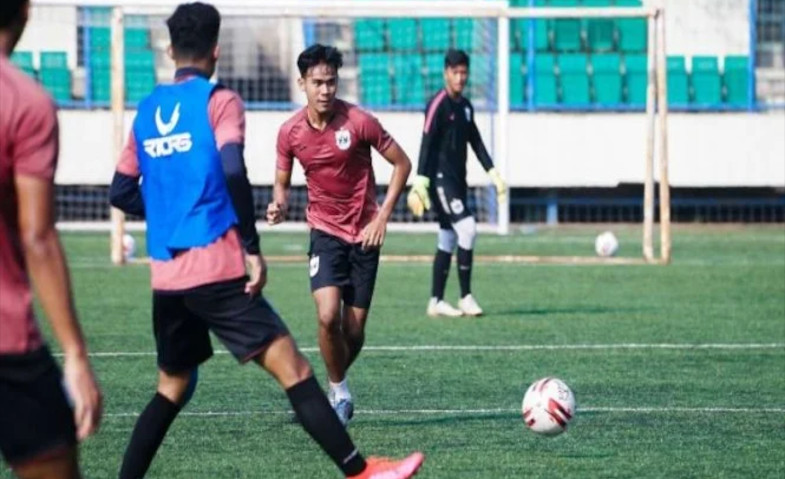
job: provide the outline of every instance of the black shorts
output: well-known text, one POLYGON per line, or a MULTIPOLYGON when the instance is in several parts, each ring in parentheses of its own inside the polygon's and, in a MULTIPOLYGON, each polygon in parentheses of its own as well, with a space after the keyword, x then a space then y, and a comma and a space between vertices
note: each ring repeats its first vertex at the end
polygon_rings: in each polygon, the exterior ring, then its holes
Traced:
POLYGON ((474 215, 467 204, 467 188, 460 187, 450 182, 436 180, 433 185, 430 191, 431 200, 441 229, 452 229, 452 224, 474 215))
POLYGON ((0 453, 10 465, 19 465, 69 449, 76 445, 76 433, 73 413, 64 391, 60 369, 45 346, 35 351, 23 354, 0 355, 0 453))
POLYGON ((262 296, 251 297, 243 291, 247 278, 238 279, 209 284, 183 291, 153 291, 153 326, 156 343, 158 365, 164 372, 175 373, 191 370, 211 357, 213 352, 208 331, 212 331, 240 363, 244 363, 256 357, 275 338, 288 334, 287 328, 277 313, 262 296))
POLYGON ((311 238, 309 254, 309 268, 311 291, 330 286, 336 286, 342 289, 342 298, 345 304, 359 308, 368 309, 371 303, 378 270, 380 251, 376 248, 364 251, 360 244, 351 244, 339 238, 314 228, 311 232, 311 238))

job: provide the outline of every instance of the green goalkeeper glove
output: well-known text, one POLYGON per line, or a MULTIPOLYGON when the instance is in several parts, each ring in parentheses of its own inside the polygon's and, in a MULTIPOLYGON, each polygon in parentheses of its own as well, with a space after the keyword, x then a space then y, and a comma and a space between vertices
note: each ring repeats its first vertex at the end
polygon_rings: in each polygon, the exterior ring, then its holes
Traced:
POLYGON ((420 175, 415 177, 415 178, 407 198, 407 205, 415 217, 422 217, 425 211, 431 208, 430 200, 428 192, 430 181, 428 177, 420 175))
POLYGON ((495 168, 491 168, 488 173, 496 189, 497 199, 498 204, 506 204, 507 198, 507 187, 504 181, 499 173, 495 168))

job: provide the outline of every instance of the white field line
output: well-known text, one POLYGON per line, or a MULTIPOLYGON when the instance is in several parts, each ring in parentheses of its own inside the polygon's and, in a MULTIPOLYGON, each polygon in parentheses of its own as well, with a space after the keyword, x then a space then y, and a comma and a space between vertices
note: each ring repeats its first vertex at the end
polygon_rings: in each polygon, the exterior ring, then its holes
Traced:
MULTIPOLYGON (((366 346, 362 349, 365 352, 422 352, 503 351, 546 351, 579 350, 599 351, 606 350, 756 350, 785 349, 785 343, 716 343, 694 344, 664 343, 621 343, 617 344, 574 344, 552 345, 539 344, 519 345, 424 345, 402 346, 393 345, 383 346, 366 346)), ((125 352, 91 352, 90 357, 122 357, 155 356, 155 351, 125 352)), ((302 347, 300 351, 312 353, 320 351, 317 347, 302 347)), ((228 354, 227 350, 215 350, 214 354, 228 354)))
MULTIPOLYGON (((736 407, 590 407, 577 407, 577 413, 621 413, 644 414, 679 413, 720 414, 771 414, 785 413, 785 407, 768 407, 758 408, 736 407)), ((487 409, 382 409, 356 410, 355 413, 361 415, 391 416, 400 415, 483 415, 506 414, 519 414, 521 410, 510 408, 491 408, 487 409)), ((290 410, 260 410, 258 411, 183 411, 180 416, 211 417, 233 417, 283 415, 290 415, 294 413, 290 410)), ((136 412, 122 412, 118 413, 105 413, 104 417, 136 417, 140 414, 136 412)))

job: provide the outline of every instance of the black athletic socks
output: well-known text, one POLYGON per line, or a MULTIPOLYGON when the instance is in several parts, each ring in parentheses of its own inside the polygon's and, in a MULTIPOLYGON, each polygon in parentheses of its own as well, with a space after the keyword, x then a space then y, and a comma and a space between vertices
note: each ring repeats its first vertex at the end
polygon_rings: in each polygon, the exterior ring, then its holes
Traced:
POLYGON ((125 453, 119 477, 121 479, 139 479, 143 478, 165 435, 181 408, 164 396, 157 392, 137 420, 131 439, 125 453))
POLYGON ((301 425, 321 447, 346 476, 356 475, 363 471, 366 466, 365 460, 359 453, 348 434, 333 410, 315 378, 313 376, 285 390, 301 425))
POLYGON ((432 287, 432 292, 431 296, 437 298, 437 300, 443 300, 445 289, 450 267, 452 253, 445 252, 441 250, 437 250, 434 260, 433 266, 432 287))
POLYGON ((458 275, 460 285, 461 299, 471 293, 471 275, 473 264, 473 250, 466 250, 459 247, 458 246, 457 253, 458 275))

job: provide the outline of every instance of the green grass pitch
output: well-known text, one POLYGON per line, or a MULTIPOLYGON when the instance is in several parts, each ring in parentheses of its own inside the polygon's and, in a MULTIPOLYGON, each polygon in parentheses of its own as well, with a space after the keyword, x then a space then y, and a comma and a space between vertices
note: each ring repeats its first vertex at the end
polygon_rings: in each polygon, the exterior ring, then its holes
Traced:
MULTIPOLYGON (((367 347, 348 376, 358 411, 349 429, 363 453, 399 456, 417 448, 427 455, 422 478, 613 477, 783 477, 785 473, 785 226, 676 226, 673 237, 673 263, 669 266, 476 264, 473 285, 475 296, 488 314, 478 319, 428 319, 424 313, 430 286, 430 264, 389 262, 382 265, 367 332, 367 347), (523 393, 530 382, 545 376, 559 376, 574 389, 579 411, 568 432, 555 438, 540 437, 525 429, 519 410, 523 393)), ((150 478, 338 478, 339 472, 290 418, 288 402, 272 379, 252 364, 240 368, 228 354, 218 354, 202 368, 195 397, 172 427, 151 467, 150 478)), ((106 413, 100 433, 83 444, 82 461, 86 478, 115 478, 136 417, 154 391, 156 378, 150 318, 149 272, 145 265, 110 266, 107 234, 64 234, 79 311, 104 391, 106 413)), ((266 294, 284 318, 324 384, 325 372, 316 348, 316 322, 308 287, 305 233, 262 233, 263 249, 268 256, 303 254, 302 263, 271 263, 266 294)), ((477 254, 593 255, 593 240, 601 226, 518 231, 507 237, 481 235, 477 254)), ((432 254, 436 235, 390 234, 384 254, 432 254)), ((615 226, 623 256, 640 257, 640 228, 615 226)), ((448 288, 448 300, 458 299, 454 264, 448 288)), ((0 478, 11 474, 0 467, 0 478)))

